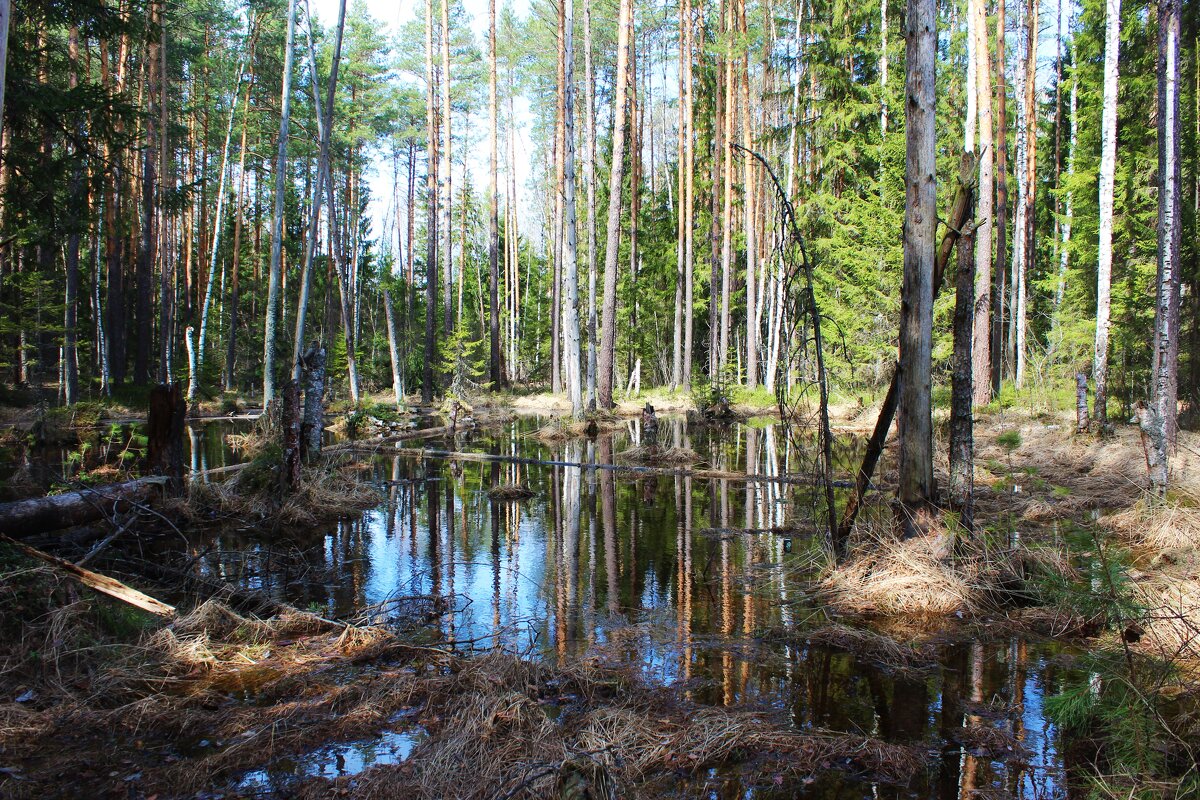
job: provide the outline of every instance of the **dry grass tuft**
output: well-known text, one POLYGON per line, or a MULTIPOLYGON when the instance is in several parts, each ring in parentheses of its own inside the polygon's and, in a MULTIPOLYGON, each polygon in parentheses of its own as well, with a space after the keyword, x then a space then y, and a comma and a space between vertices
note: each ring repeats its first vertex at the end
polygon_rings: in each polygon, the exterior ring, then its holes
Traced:
POLYGON ((1191 498, 1162 500, 1146 495, 1123 511, 1102 518, 1103 521, 1122 534, 1135 546, 1157 552, 1189 552, 1200 548, 1200 508, 1191 498))
POLYGON ((700 463, 704 460, 693 450, 683 447, 675 447, 664 449, 654 446, 647 446, 643 445, 631 448, 616 455, 617 460, 649 465, 673 465, 686 466, 700 463))
POLYGON ((819 582, 819 589, 829 603, 840 610, 857 613, 891 615, 944 615, 975 610, 982 599, 974 582, 979 570, 968 560, 949 558, 950 544, 948 534, 940 533, 903 541, 886 536, 875 537, 858 547, 843 563, 832 566, 819 582))
POLYGON ((324 520, 333 519, 371 507, 381 502, 382 496, 377 487, 358 476, 353 468, 326 462, 302 469, 300 486, 289 494, 281 496, 274 476, 277 470, 268 465, 254 465, 238 473, 228 481, 193 484, 190 490, 189 503, 195 512, 211 510, 249 520, 271 520, 281 524, 307 526, 324 520))
POLYGON ((515 501, 531 499, 535 493, 529 488, 522 484, 504 484, 492 487, 488 492, 488 496, 491 500, 500 501, 515 501))

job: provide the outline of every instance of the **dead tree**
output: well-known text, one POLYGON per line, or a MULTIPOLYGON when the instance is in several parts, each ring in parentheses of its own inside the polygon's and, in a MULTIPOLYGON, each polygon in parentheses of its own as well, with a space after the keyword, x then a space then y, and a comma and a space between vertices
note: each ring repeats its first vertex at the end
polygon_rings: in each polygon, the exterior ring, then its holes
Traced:
MULTIPOLYGON (((848 501, 837 530, 835 541, 843 546, 847 542, 879 458, 883 451, 889 431, 895 416, 899 392, 899 373, 894 370, 890 385, 880 410, 874 430, 868 442, 856 480, 855 488, 848 501)), ((960 163, 959 180, 937 256, 935 267, 933 291, 935 301, 939 292, 951 252, 967 217, 974 180, 975 160, 970 154, 964 154, 960 163)))
POLYGON ((301 448, 303 459, 307 464, 318 458, 321 452, 324 423, 324 399, 326 351, 315 339, 300 360, 304 385, 304 397, 303 420, 301 427, 301 448))
MULTIPOLYGON (((794 341, 797 326, 803 324, 811 331, 815 353, 819 399, 819 425, 822 479, 827 513, 828 532, 832 543, 838 548, 832 465, 832 439, 828 408, 829 396, 821 322, 822 318, 815 297, 812 263, 796 219, 794 208, 785 190, 764 156, 731 141, 729 147, 742 152, 758 161, 769 174, 780 202, 782 233, 779 255, 784 261, 784 296, 797 298, 799 306, 796 313, 785 313, 790 323, 785 341, 794 341)), ((788 407, 787 380, 776 380, 776 394, 782 419, 786 423, 796 415, 788 407)), ((781 368, 786 369, 787 359, 782 359, 781 368)))
POLYGON ((1076 433, 1086 433, 1089 428, 1090 419, 1088 403, 1088 380, 1086 375, 1082 372, 1078 372, 1075 377, 1076 381, 1076 410, 1077 416, 1076 433))
POLYGON ((283 457, 280 475, 281 490, 285 493, 293 491, 299 484, 301 463, 301 436, 300 389, 297 381, 289 380, 284 386, 281 393, 282 405, 282 423, 283 457))
POLYGON ((179 494, 184 490, 183 474, 184 466, 183 439, 187 406, 181 382, 157 385, 150 391, 147 427, 147 447, 144 468, 145 474, 166 476, 168 480, 167 491, 172 494, 179 494))
POLYGON ((961 230, 957 245, 958 263, 954 320, 954 333, 949 462, 949 494, 952 505, 959 510, 963 526, 968 530, 974 529, 973 511, 973 320, 975 299, 974 294, 974 220, 968 220, 961 230))

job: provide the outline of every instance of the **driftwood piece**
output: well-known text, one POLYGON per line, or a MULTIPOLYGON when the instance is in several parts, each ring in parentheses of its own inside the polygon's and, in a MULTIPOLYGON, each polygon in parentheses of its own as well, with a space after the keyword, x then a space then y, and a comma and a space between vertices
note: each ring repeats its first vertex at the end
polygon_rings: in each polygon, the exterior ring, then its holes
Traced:
POLYGON ((44 552, 20 543, 1 533, 0 540, 7 542, 30 557, 40 560, 69 575, 91 589, 140 609, 160 616, 171 617, 175 615, 175 608, 160 601, 110 577, 81 567, 44 552))
POLYGON ((167 487, 171 495, 183 492, 184 456, 183 437, 187 412, 187 404, 181 382, 161 384, 152 388, 150 393, 147 426, 147 447, 145 463, 145 473, 153 475, 163 475, 169 479, 167 487))
POLYGON ((69 493, 0 504, 0 534, 23 537, 88 523, 109 517, 114 513, 127 510, 138 504, 148 504, 160 495, 167 481, 165 477, 149 477, 117 484, 88 488, 69 493))
MULTIPOLYGON (((848 499, 835 539, 835 545, 840 552, 844 551, 879 458, 883 451, 889 431, 895 416, 899 395, 899 370, 895 369, 872 434, 868 442, 857 477, 854 491, 848 499)), ((974 182, 975 160, 965 154, 960 163, 960 174, 950 213, 937 255, 935 266, 933 288, 933 300, 937 299, 942 285, 945 270, 969 211, 974 182)))

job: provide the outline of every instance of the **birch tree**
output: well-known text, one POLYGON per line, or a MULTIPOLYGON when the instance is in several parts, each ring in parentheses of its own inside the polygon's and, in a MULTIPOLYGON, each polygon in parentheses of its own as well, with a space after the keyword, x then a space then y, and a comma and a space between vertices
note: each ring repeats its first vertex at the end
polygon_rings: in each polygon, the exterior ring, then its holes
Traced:
POLYGON ((1093 364, 1094 396, 1093 417, 1101 433, 1107 420, 1107 390, 1113 231, 1114 190, 1117 144, 1116 140, 1120 34, 1120 0, 1106 0, 1105 43, 1103 76, 1102 145, 1099 169, 1099 218, 1097 280, 1097 304, 1093 364))

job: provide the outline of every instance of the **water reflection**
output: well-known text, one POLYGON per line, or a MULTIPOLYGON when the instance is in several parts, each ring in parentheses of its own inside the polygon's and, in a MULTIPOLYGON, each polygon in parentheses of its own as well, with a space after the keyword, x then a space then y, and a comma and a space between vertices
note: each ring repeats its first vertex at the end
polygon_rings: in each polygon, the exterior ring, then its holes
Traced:
MULTIPOLYGON (((787 714, 798 728, 842 730, 925 747, 941 755, 928 781, 903 792, 840 782, 789 788, 787 796, 884 796, 966 798, 984 792, 1031 798, 1063 796, 1057 733, 1043 714, 1043 702, 1066 678, 1052 647, 1020 639, 942 645, 935 668, 921 673, 890 673, 849 653, 808 644, 802 632, 815 611, 797 589, 820 539, 793 531, 790 553, 777 529, 802 523, 815 501, 809 485, 673 474, 649 475, 577 466, 614 463, 615 456, 638 440, 637 422, 611 436, 549 445, 527 436, 529 425, 516 425, 466 446, 490 455, 559 462, 547 465, 380 458, 373 463, 375 479, 387 488, 381 507, 321 529, 268 540, 233 531, 196 545, 198 569, 329 615, 349 616, 371 607, 391 615, 390 598, 416 595, 431 599, 431 620, 445 638, 475 648, 501 647, 554 662, 581 656, 632 666, 649 680, 678 688, 703 704, 766 706, 787 714), (1000 758, 979 748, 985 728, 1013 736, 1029 753, 1000 758), (535 495, 526 502, 495 501, 487 496, 491 487, 522 483, 535 495), (761 636, 780 629, 793 632, 788 638, 761 636)), ((664 442, 697 450, 712 468, 771 476, 800 471, 807 459, 774 426, 739 426, 727 435, 670 423, 659 433, 664 442)), ((685 788, 723 798, 739 783, 728 775, 714 773, 685 788)), ((852 461, 856 446, 844 444, 840 457, 852 461)))

